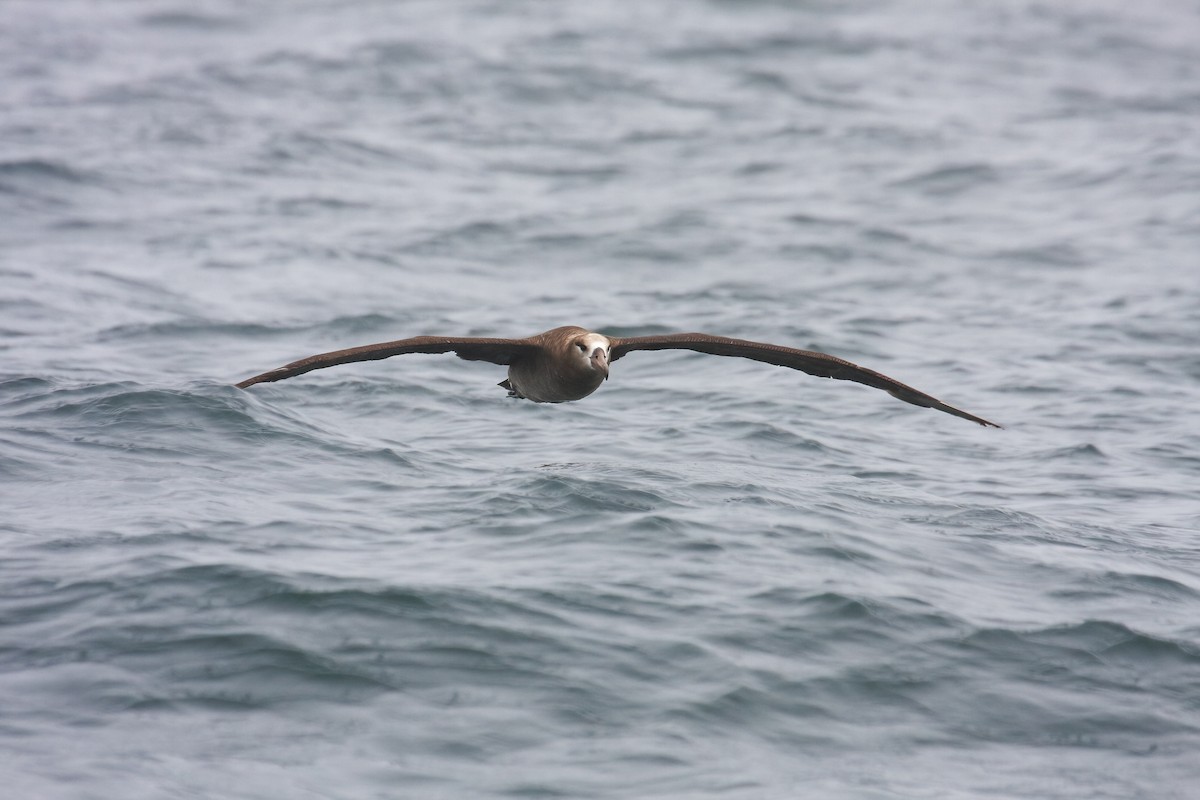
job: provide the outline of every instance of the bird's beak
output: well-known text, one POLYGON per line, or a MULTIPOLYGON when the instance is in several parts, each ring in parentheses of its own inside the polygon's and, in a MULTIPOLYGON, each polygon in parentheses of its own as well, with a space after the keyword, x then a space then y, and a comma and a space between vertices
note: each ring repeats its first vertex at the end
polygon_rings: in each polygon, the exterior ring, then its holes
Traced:
POLYGON ((606 381, 609 374, 609 369, 608 356, 605 350, 597 346, 591 355, 591 361, 594 368, 600 370, 604 375, 606 381))

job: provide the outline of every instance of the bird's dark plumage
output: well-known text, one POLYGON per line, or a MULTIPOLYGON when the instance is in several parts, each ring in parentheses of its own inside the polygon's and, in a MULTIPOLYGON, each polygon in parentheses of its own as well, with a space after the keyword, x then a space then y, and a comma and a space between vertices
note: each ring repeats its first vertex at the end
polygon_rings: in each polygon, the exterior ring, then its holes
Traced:
POLYGON ((636 350, 680 349, 727 357, 739 357, 802 371, 812 375, 860 383, 883 390, 909 404, 936 409, 991 428, 1001 426, 952 406, 882 374, 831 355, 777 345, 696 333, 684 333, 623 338, 607 336, 570 325, 521 339, 444 337, 422 336, 315 355, 239 382, 238 388, 294 377, 313 370, 358 361, 381 359, 411 353, 454 353, 460 358, 509 366, 509 378, 500 384, 513 395, 539 402, 565 402, 580 399, 593 392, 608 376, 609 364, 636 350))
POLYGON ((440 354, 452 351, 464 360, 485 361, 501 365, 508 365, 521 355, 527 355, 537 348, 528 340, 485 338, 420 336, 411 338, 352 348, 311 356, 247 379, 236 384, 241 389, 258 383, 271 382, 293 377, 318 369, 359 361, 376 360, 412 353, 440 354))

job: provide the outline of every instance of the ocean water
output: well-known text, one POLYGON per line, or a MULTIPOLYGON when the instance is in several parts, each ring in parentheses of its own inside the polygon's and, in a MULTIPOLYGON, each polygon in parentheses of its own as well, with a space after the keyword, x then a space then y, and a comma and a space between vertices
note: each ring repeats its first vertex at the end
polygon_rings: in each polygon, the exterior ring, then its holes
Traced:
POLYGON ((7 797, 63 798, 1195 798, 1200 784, 1200 12, 1189 2, 651 2, 647 3, 5 0, 0 11, 0 764, 7 797), (233 382, 312 353, 420 334, 521 336, 567 323, 623 335, 696 330, 821 350, 867 365, 1006 427, 997 431, 899 402, 876 390, 737 360, 671 352, 630 354, 593 397, 556 407, 506 399, 502 367, 428 355, 349 365, 242 391, 233 382))

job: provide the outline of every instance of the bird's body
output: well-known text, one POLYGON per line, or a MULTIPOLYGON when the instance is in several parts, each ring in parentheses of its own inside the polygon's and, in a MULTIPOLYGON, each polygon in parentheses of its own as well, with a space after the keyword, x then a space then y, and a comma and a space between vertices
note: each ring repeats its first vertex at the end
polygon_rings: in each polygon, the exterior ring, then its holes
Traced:
POLYGON ((486 361, 508 366, 508 379, 500 383, 512 396, 542 403, 571 402, 592 394, 608 377, 610 363, 635 350, 685 349, 719 356, 740 357, 798 370, 814 375, 856 382, 881 389, 895 397, 918 406, 933 408, 992 428, 1001 426, 949 405, 889 377, 831 355, 782 346, 698 333, 665 334, 640 337, 612 337, 574 326, 565 326, 521 339, 422 336, 314 355, 237 383, 239 388, 293 377, 317 369, 358 361, 376 360, 404 354, 453 352, 464 360, 486 361))
POLYGON ((542 403, 554 403, 576 401, 591 394, 607 379, 609 355, 611 343, 607 337, 574 326, 552 329, 531 339, 539 340, 540 348, 529 357, 515 360, 508 368, 508 379, 500 385, 508 389, 511 396, 542 403))

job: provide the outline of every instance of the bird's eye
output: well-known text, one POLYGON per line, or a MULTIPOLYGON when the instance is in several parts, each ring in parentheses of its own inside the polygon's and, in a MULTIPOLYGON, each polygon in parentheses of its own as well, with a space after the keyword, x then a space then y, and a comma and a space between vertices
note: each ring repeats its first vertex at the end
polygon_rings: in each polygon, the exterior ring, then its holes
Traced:
POLYGON ((582 352, 586 352, 586 345, 581 342, 576 344, 576 345, 581 351, 582 352))

